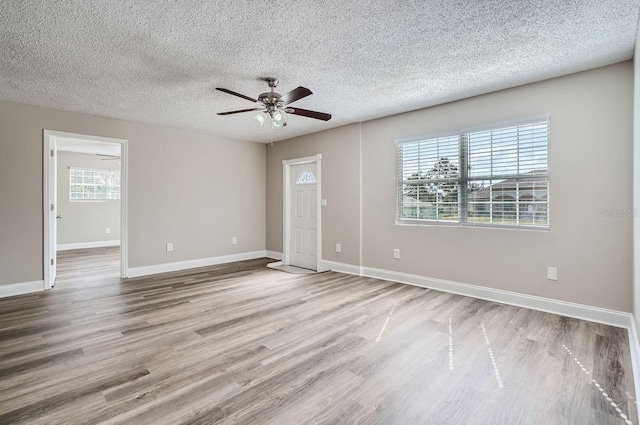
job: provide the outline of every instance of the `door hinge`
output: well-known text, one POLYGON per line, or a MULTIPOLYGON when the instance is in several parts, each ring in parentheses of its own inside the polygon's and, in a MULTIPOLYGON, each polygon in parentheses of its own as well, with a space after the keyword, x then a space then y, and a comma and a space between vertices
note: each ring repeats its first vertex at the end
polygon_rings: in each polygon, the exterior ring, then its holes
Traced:
POLYGON ((50 156, 53 157, 54 157, 54 150, 50 150, 50 156))
POLYGON ((52 211, 54 211, 54 204, 51 204, 50 209, 52 211))
POLYGON ((51 259, 51 264, 53 267, 54 263, 54 259, 51 259))

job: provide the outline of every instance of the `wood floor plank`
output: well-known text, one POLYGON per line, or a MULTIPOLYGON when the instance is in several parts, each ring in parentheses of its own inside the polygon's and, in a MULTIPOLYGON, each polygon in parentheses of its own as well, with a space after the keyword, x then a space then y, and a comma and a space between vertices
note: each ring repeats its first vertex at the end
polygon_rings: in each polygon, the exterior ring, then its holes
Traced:
POLYGON ((306 275, 290 274, 266 268, 267 258, 125 280, 119 279, 119 248, 98 248, 59 253, 57 282, 54 290, 0 300, 0 424, 387 424, 542 424, 619 425, 638 424, 627 330, 536 311, 386 281, 331 272, 306 275))

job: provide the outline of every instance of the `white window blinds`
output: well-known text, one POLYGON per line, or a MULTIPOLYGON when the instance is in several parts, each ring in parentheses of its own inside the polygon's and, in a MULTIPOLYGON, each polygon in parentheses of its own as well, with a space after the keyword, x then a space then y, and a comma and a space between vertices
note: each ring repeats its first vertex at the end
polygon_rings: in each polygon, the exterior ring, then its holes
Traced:
POLYGON ((401 167, 400 180, 398 185, 400 202, 399 207, 399 216, 406 219, 445 221, 457 221, 458 217, 459 163, 459 140, 458 135, 453 135, 399 144, 397 152, 397 160, 401 167))
POLYGON ((547 116, 512 124, 465 131, 450 135, 400 142, 396 143, 396 162, 398 174, 397 195, 398 199, 397 220, 401 223, 418 222, 444 222, 474 225, 492 225, 543 228, 549 228, 549 208, 548 155, 549 121, 547 116))

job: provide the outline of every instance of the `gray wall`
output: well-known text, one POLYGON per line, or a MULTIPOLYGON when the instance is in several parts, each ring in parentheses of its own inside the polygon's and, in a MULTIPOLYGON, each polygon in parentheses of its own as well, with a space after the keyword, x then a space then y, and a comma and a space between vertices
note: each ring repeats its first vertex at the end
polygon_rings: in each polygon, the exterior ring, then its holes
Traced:
POLYGON ((343 244, 343 254, 333 254, 333 241, 358 241, 360 224, 352 204, 345 207, 350 213, 347 227, 323 220, 324 259, 546 297, 622 311, 632 311, 632 221, 631 217, 602 217, 603 209, 629 210, 632 206, 632 115, 633 67, 629 60, 623 63, 364 123, 359 134, 356 125, 277 143, 267 150, 267 249, 281 251, 282 206, 281 160, 316 153, 323 153, 323 197, 328 198, 329 208, 342 208, 331 199, 356 200, 362 195, 362 263, 358 262, 358 248, 351 243, 343 244), (544 231, 448 226, 399 226, 395 224, 395 159, 394 140, 537 115, 550 113, 550 209, 551 231, 544 231), (559 280, 555 283, 545 279, 547 266, 558 267, 559 280), (345 174, 345 167, 354 172, 349 176, 356 181, 324 177, 345 174), (346 146, 337 155, 340 160, 330 160, 337 146, 346 146), (360 194, 357 171, 361 159, 362 190, 360 194), (401 250, 401 260, 392 259, 393 247, 401 250))
POLYGON ((265 248, 265 145, 228 140, 208 135, 0 101, 0 241, 0 285, 43 280, 43 210, 42 175, 43 129, 118 138, 129 140, 129 267, 142 266, 261 250, 265 248), (174 242, 174 252, 165 253, 165 242, 174 242), (238 245, 231 245, 232 236, 238 236, 238 245))
POLYGON ((352 124, 323 132, 290 139, 267 146, 267 249, 282 253, 283 225, 283 159, 293 159, 322 154, 321 169, 322 182, 321 186, 322 198, 327 200, 327 207, 322 207, 322 236, 323 246, 322 259, 351 264, 359 264, 359 210, 360 206, 359 195, 360 174, 359 155, 359 144, 360 124, 352 124), (341 243, 341 253, 335 253, 335 243, 341 243))
POLYGON ((624 63, 407 113, 276 143, 273 147, 234 141, 189 132, 4 102, 0 103, 0 284, 42 280, 42 129, 129 139, 129 214, 129 266, 134 267, 258 250, 266 249, 280 252, 282 248, 282 160, 322 153, 323 196, 329 203, 323 210, 323 259, 404 272, 631 312, 632 308, 632 217, 601 217, 601 209, 632 209, 632 153, 633 63, 624 63), (394 224, 395 198, 394 139, 542 114, 551 115, 551 231, 429 226, 398 226, 394 224), (546 266, 558 266, 559 282, 546 281, 546 266), (392 260, 392 248, 401 248, 402 260, 392 260), (165 253, 165 242, 174 242, 175 252, 165 253), (336 242, 342 243, 343 253, 334 253, 336 242), (238 245, 231 245, 231 236, 238 236, 238 245))
POLYGON ((103 160, 103 157, 90 154, 58 151, 57 164, 57 213, 63 217, 57 221, 57 245, 91 242, 116 241, 120 239, 120 201, 72 201, 69 197, 70 188, 69 175, 69 167, 120 170, 120 161, 116 159, 103 160), (110 234, 105 233, 106 228, 110 228, 110 234))

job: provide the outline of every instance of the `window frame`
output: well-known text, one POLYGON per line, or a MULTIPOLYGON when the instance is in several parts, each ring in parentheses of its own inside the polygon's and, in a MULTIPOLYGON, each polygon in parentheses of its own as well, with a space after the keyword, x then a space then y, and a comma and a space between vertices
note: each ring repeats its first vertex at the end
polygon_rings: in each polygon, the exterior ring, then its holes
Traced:
POLYGON ((121 202, 121 169, 116 170, 107 168, 85 167, 80 167, 68 166, 69 187, 68 185, 69 192, 68 197, 69 202, 121 202), (119 186, 106 184, 106 189, 105 198, 73 198, 72 195, 74 193, 73 188, 75 186, 91 186, 90 184, 82 183, 83 184, 74 183, 72 179, 72 175, 74 171, 80 171, 85 172, 87 171, 105 173, 113 178, 118 174, 119 186), (114 192, 114 188, 117 188, 118 198, 108 198, 109 194, 114 192))
MULTIPOLYGON (((395 140, 396 176, 396 212, 395 217, 396 225, 473 227, 546 231, 551 230, 550 209, 551 192, 550 187, 550 136, 551 122, 549 114, 545 114, 515 120, 505 121, 460 129, 461 130, 428 134, 430 135, 395 140), (546 150, 546 173, 538 173, 546 176, 546 225, 505 224, 489 222, 468 222, 469 211, 468 184, 475 181, 515 179, 519 186, 519 179, 527 178, 526 173, 518 174, 500 174, 469 177, 469 154, 468 149, 470 133, 494 130, 545 122, 547 127, 546 150), (458 212, 457 221, 421 218, 402 218, 406 181, 403 177, 403 170, 402 145, 443 138, 457 136, 458 140, 458 155, 457 159, 459 172, 458 178, 440 179, 428 179, 434 183, 456 183, 458 187, 458 212)), ((516 214, 519 218, 521 204, 518 199, 514 200, 516 214)), ((536 175, 535 171, 531 175, 536 175)))

